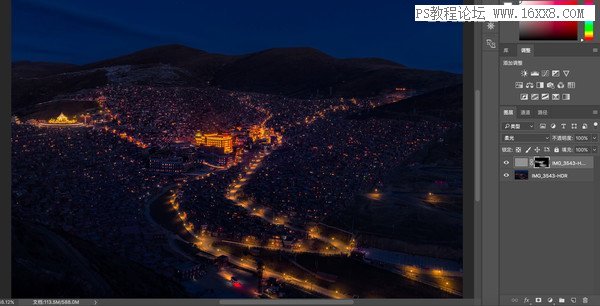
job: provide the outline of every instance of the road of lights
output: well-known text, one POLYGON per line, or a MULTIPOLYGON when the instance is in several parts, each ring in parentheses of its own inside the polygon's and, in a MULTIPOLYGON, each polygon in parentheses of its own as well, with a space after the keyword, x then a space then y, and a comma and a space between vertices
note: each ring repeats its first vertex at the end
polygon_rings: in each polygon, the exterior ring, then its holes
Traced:
MULTIPOLYGON (((325 247, 318 252, 322 255, 350 254, 355 247, 355 242, 353 238, 348 242, 344 242, 339 239, 336 241, 335 237, 327 237, 320 235, 318 231, 311 233, 306 229, 299 228, 289 223, 286 216, 278 216, 270 218, 266 212, 270 210, 268 207, 261 207, 254 204, 247 200, 242 200, 242 188, 247 184, 251 177, 260 166, 264 160, 272 151, 267 152, 261 152, 251 159, 247 167, 248 170, 237 179, 230 183, 228 188, 225 193, 225 198, 234 202, 234 204, 247 210, 253 216, 258 217, 272 224, 284 226, 294 231, 306 233, 309 237, 330 245, 325 247)), ((315 119, 305 123, 308 125, 313 124, 317 118, 323 118, 329 112, 336 112, 342 110, 347 110, 347 106, 335 106, 325 109, 327 110, 317 112, 315 119)), ((278 143, 273 148, 275 151, 282 143, 278 143)), ((298 251, 304 248, 299 248, 291 251, 298 251)))
MULTIPOLYGON (((100 129, 110 134, 118 136, 119 138, 135 145, 139 148, 144 149, 148 148, 150 146, 141 140, 129 135, 125 132, 119 132, 117 129, 111 128, 108 126, 104 126, 100 129)), ((100 110, 98 112, 108 118, 109 121, 115 121, 116 119, 119 124, 121 123, 117 119, 117 115, 110 110, 106 104, 106 98, 102 96, 97 99, 100 110)))
MULTIPOLYGON (((214 247, 213 243, 216 242, 210 236, 199 234, 194 231, 194 227, 192 223, 187 221, 187 214, 180 210, 180 206, 177 200, 177 192, 175 189, 170 196, 168 202, 177 214, 180 224, 184 227, 187 232, 196 238, 194 245, 200 250, 216 257, 223 255, 228 256, 229 262, 239 267, 251 270, 256 271, 256 267, 243 258, 238 258, 234 256, 221 247, 214 247)), ((350 298, 337 290, 333 290, 322 287, 306 280, 300 280, 288 273, 273 270, 265 267, 263 274, 265 278, 273 277, 281 279, 290 284, 304 289, 309 291, 314 292, 333 298, 337 299, 350 298)), ((224 280, 229 281, 234 274, 229 271, 220 270, 219 274, 224 280)), ((251 237, 247 237, 246 241, 250 241, 251 237)), ((250 246, 250 243, 244 245, 250 246)))

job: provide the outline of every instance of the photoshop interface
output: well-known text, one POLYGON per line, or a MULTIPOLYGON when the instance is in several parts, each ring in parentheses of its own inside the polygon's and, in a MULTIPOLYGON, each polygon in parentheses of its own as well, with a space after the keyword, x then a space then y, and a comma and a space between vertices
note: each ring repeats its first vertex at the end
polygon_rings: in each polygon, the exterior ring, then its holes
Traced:
POLYGON ((598 22, 583 18, 583 8, 598 13, 594 0, 512 1, 267 1, 136 1, 15 0, 3 2, 2 95, 6 102, 3 194, 0 305, 600 305, 599 177, 600 91, 600 44, 598 22), (481 10, 487 19, 466 20, 481 10))

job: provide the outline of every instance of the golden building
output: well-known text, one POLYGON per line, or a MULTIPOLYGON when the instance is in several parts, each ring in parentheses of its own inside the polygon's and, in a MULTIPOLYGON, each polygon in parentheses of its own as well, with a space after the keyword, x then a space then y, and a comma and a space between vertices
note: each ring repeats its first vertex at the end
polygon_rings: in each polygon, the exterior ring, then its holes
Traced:
POLYGON ((48 120, 48 123, 51 124, 75 124, 77 123, 77 119, 70 119, 65 115, 61 112, 59 116, 56 118, 52 118, 48 120))
POLYGON ((223 153, 228 154, 233 152, 233 136, 229 134, 211 133, 205 134, 201 132, 197 132, 195 135, 195 141, 196 145, 201 146, 214 147, 223 149, 223 153))
POLYGON ((249 128, 248 132, 249 136, 253 142, 256 142, 260 140, 270 143, 271 141, 271 136, 276 134, 275 133, 273 129, 274 128, 267 128, 263 125, 254 125, 249 128))

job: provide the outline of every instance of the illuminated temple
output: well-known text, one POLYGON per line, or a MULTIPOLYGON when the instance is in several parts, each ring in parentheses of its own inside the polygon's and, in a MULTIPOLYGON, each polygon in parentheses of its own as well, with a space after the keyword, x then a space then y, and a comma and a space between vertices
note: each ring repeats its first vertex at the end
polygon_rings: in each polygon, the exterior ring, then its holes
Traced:
POLYGON ((50 118, 47 122, 43 122, 39 123, 39 126, 50 126, 50 127, 54 126, 58 127, 77 126, 82 126, 83 124, 79 122, 76 118, 70 119, 65 115, 63 113, 59 113, 61 114, 55 118, 50 118))
POLYGON ((267 143, 271 143, 271 136, 277 135, 276 134, 273 128, 267 128, 263 125, 255 125, 251 126, 248 132, 250 138, 253 142, 262 141, 260 140, 267 142, 267 143))
POLYGON ((228 154, 233 152, 233 136, 229 134, 213 133, 209 133, 205 134, 201 132, 197 132, 195 135, 195 144, 199 146, 214 147, 223 149, 223 153, 228 154))
POLYGON ((75 124, 77 123, 77 119, 70 119, 65 115, 63 113, 59 113, 61 114, 57 118, 53 118, 48 121, 49 124, 75 124))

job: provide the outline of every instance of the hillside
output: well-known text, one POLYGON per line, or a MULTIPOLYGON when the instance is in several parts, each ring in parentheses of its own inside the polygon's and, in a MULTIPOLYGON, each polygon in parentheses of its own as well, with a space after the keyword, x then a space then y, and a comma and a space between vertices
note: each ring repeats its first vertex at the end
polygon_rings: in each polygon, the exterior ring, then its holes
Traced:
POLYGON ((218 54, 212 54, 205 51, 196 49, 181 45, 174 44, 155 47, 142 50, 126 55, 93 63, 83 66, 84 69, 104 68, 118 66, 129 65, 136 66, 141 65, 148 66, 160 64, 181 68, 189 72, 191 77, 194 81, 203 85, 207 82, 213 79, 214 75, 226 64, 234 61, 237 57, 218 54))
POLYGON ((354 116, 360 118, 378 117, 379 118, 395 118, 399 116, 408 116, 413 115, 442 117, 446 120, 461 121, 462 119, 463 101, 462 84, 449 86, 393 103, 383 105, 354 116))
POLYGON ((339 72, 335 64, 336 59, 315 49, 307 48, 287 48, 285 49, 271 49, 244 56, 226 66, 215 75, 214 84, 221 87, 234 90, 263 92, 286 95, 297 95, 303 92, 318 89, 323 89, 339 78, 339 72))
POLYGON ((25 78, 13 79, 12 84, 12 109, 13 113, 18 113, 38 103, 45 102, 54 98, 60 95, 76 92, 82 89, 94 88, 108 84, 108 79, 105 71, 97 70, 88 70, 79 72, 64 73, 37 78, 25 78))
POLYGON ((115 255, 88 242, 67 234, 55 232, 41 225, 25 223, 21 221, 13 219, 12 228, 12 296, 20 298, 33 298, 42 296, 46 298, 143 298, 158 298, 181 297, 187 296, 181 286, 127 259, 115 255))
POLYGON ((397 87, 406 87, 422 91, 427 91, 457 84, 462 76, 446 72, 413 69, 388 60, 375 58, 339 59, 312 48, 276 48, 240 56, 233 56, 210 53, 180 45, 166 45, 143 50, 126 55, 81 66, 72 65, 23 62, 13 64, 13 110, 18 110, 53 98, 60 95, 114 83, 143 84, 165 86, 191 86, 195 87, 214 86, 231 90, 276 94, 301 98, 356 97, 373 96, 390 91, 397 87))
POLYGON ((43 77, 77 70, 79 67, 75 65, 63 63, 37 62, 25 61, 19 61, 12 64, 12 79, 27 78, 32 78, 43 77))
POLYGON ((415 87, 426 90, 457 83, 458 77, 450 73, 412 69, 388 60, 374 58, 352 59, 338 59, 312 48, 277 48, 251 54, 240 58, 227 65, 215 75, 214 84, 227 89, 270 93, 303 98, 310 97, 335 97, 339 96, 356 97, 373 96, 397 87, 415 87))

